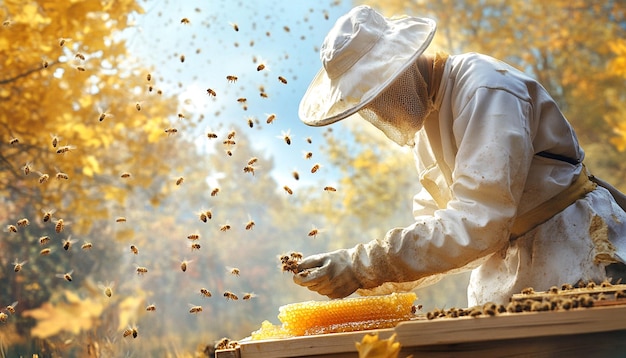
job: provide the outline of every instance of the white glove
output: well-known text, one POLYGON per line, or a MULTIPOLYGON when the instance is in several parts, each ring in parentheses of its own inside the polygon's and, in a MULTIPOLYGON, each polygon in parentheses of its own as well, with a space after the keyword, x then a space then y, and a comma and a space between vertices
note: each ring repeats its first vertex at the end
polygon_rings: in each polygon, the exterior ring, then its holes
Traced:
POLYGON ((303 259, 298 266, 300 272, 294 275, 293 279, 296 284, 306 287, 311 290, 317 292, 330 298, 342 298, 348 296, 361 287, 353 268, 354 249, 341 249, 332 252, 314 255, 303 259))

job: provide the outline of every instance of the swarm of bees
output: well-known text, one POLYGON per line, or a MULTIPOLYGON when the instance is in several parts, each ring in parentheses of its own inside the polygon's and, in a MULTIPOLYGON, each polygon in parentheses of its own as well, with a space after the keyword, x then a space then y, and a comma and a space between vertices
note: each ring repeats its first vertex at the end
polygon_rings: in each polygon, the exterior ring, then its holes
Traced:
POLYGON ((281 264, 281 268, 283 272, 290 272, 294 274, 300 272, 298 266, 303 257, 302 253, 296 252, 292 252, 289 254, 284 254, 279 257, 281 264))
MULTIPOLYGON (((24 163, 26 158, 20 158, 20 162, 15 166, 21 170, 15 172, 31 177, 28 179, 38 180, 39 184, 46 184, 40 188, 54 187, 54 185, 62 185, 63 189, 73 182, 67 182, 72 175, 72 180, 81 173, 73 168, 64 166, 63 161, 73 160, 78 156, 87 152, 86 147, 82 142, 76 143, 72 141, 78 138, 73 134, 62 132, 64 138, 56 134, 51 134, 49 139, 47 132, 44 141, 48 148, 51 144, 53 149, 49 148, 55 159, 60 161, 60 165, 65 171, 55 168, 57 172, 52 172, 37 161, 35 166, 30 162, 24 163), (67 144, 68 137, 74 144, 67 144), (35 178, 33 174, 37 174, 39 178, 35 178), (51 176, 55 180, 50 180, 51 176)), ((33 220, 32 228, 27 228, 31 223, 28 218, 23 218, 12 224, 6 225, 6 233, 21 235, 25 231, 30 230, 37 226, 42 226, 41 221, 54 228, 55 233, 60 235, 49 234, 50 236, 38 234, 40 247, 39 252, 40 256, 45 256, 61 254, 65 257, 76 257, 76 247, 78 240, 72 239, 71 234, 64 238, 67 234, 73 228, 68 220, 75 221, 70 215, 61 218, 55 217, 55 210, 47 208, 42 210, 41 216, 35 215, 37 220, 33 220), (52 243, 59 243, 63 250, 53 247, 47 247, 52 243)), ((286 71, 272 77, 271 73, 277 65, 277 61, 261 61, 248 69, 253 73, 256 67, 257 76, 265 77, 272 81, 273 87, 266 83, 258 86, 258 91, 254 94, 248 94, 236 93, 237 102, 233 105, 240 104, 246 111, 250 105, 251 113, 255 101, 259 101, 258 96, 264 99, 270 98, 275 99, 272 87, 289 88, 282 86, 288 84, 288 77, 290 81, 298 79, 295 75, 291 76, 286 71)), ((69 59, 74 63, 73 68, 80 72, 88 72, 93 68, 84 62, 92 58, 86 47, 81 46, 76 36, 74 41, 67 37, 53 39, 53 44, 63 48, 69 59)), ((224 81, 221 85, 229 89, 220 89, 220 83, 210 83, 211 88, 201 87, 206 88, 206 94, 202 93, 204 97, 217 101, 229 95, 228 90, 240 90, 249 78, 247 74, 237 70, 228 75, 222 74, 220 78, 224 81), (215 99, 217 92, 220 92, 220 99, 215 99)), ((107 103, 103 108, 94 104, 97 110, 91 108, 88 125, 105 126, 117 121, 118 117, 124 117, 120 114, 123 110, 115 108, 111 114, 107 103)), ((137 116, 146 114, 150 109, 150 101, 146 98, 129 99, 126 105, 126 110, 131 111, 137 116)), ((169 140, 174 140, 186 134, 183 124, 173 124, 179 128, 164 125, 159 129, 160 136, 169 140)), ((258 162, 258 157, 252 157, 243 168, 243 172, 253 176, 246 177, 255 180, 262 175, 264 170, 259 170, 258 162)), ((150 92, 157 89, 157 84, 161 78, 158 74, 148 73, 144 69, 140 75, 146 89, 150 92)), ((139 170, 130 172, 115 168, 113 175, 119 183, 119 178, 133 180, 124 180, 124 185, 135 181, 139 181, 141 174, 139 170)), ((223 143, 227 154, 232 157, 237 144, 244 142, 240 137, 235 138, 237 133, 233 130, 228 133, 227 138, 223 143)), ((258 297, 252 292, 238 293, 220 290, 228 301, 236 301, 241 297, 243 302, 258 297)), ((297 272, 297 262, 303 258, 300 253, 292 252, 287 261, 282 262, 284 271, 297 272)), ((9 144, 18 147, 29 145, 29 140, 20 132, 5 138, 4 141, 9 140, 9 144)), ((88 241, 77 245, 85 252, 92 251, 84 254, 93 256, 100 247, 100 241, 93 237, 94 242, 88 241)), ((194 60, 193 52, 185 51, 186 55, 177 50, 172 57, 174 62, 190 63, 194 60)), ((27 261, 20 261, 16 259, 13 265, 14 273, 21 273, 20 277, 30 269, 32 264, 27 265, 27 261)), ((256 222, 250 216, 247 221, 238 222, 248 231, 253 230, 252 235, 261 226, 262 222, 256 222)), ((195 233, 188 236, 189 242, 184 246, 190 245, 192 251, 197 251, 201 248, 199 234, 195 233)), ((249 128, 263 128, 263 117, 247 116, 246 121, 249 128)), ((204 210, 194 215, 203 223, 213 224, 208 221, 213 218, 213 210, 204 210)), ((297 145, 295 137, 288 130, 279 137, 292 148, 297 145)), ((73 282, 74 271, 67 268, 67 272, 56 274, 56 276, 68 282, 73 282)), ((210 197, 215 197, 219 194, 227 198, 229 194, 228 186, 224 186, 223 195, 218 187, 214 187, 210 192, 210 197)), ((130 326, 122 332, 123 337, 138 337, 138 328, 130 326)), ((139 254, 138 245, 126 243, 124 252, 128 255, 129 248, 132 257, 139 254)), ((97 292, 110 298, 113 294, 113 288, 111 284, 105 285, 97 292)), ((268 113, 265 118, 265 124, 281 124, 277 120, 277 113, 268 113)), ((142 276, 148 273, 148 268, 144 266, 137 266, 132 264, 129 271, 134 268, 137 275, 142 276)), ((217 144, 222 143, 221 139, 223 135, 218 127, 216 132, 206 132, 207 139, 217 139, 219 134, 220 140, 217 144)), ((55 60, 42 59, 42 68, 54 67, 59 63, 55 60)), ((177 187, 185 183, 184 189, 188 184, 182 176, 168 181, 170 186, 173 181, 177 187)), ((236 225, 225 224, 218 226, 220 231, 225 232, 230 230, 237 231, 236 225)), ((180 18, 180 24, 192 27, 190 17, 177 17, 176 22, 180 18)), ((189 265, 193 260, 183 260, 179 266, 182 272, 186 272, 189 265)), ((202 312, 202 306, 191 305, 189 313, 197 313, 202 312)), ((207 288, 201 288, 200 294, 206 298, 213 296, 207 288)), ((234 276, 240 276, 240 269, 232 267, 228 271, 234 276)), ((13 314, 17 301, 6 307, 6 312, 13 314)), ((177 119, 194 118, 189 114, 180 112, 177 119)), ((294 191, 290 186, 285 185, 282 189, 291 196, 294 191)), ((127 223, 126 217, 120 216, 115 219, 115 223, 127 223)), ((156 304, 150 304, 145 307, 148 312, 156 311, 156 304)), ((158 266, 147 263, 151 271, 158 271, 158 266)), ((240 32, 239 25, 232 23, 231 25, 235 32, 240 32)), ((7 315, 0 310, 0 321, 5 321, 7 315)), ((142 257, 146 256, 147 245, 142 245, 142 257)), ((246 24, 242 23, 242 31, 238 35, 244 34, 247 28, 246 24)), ((300 175, 295 170, 293 176, 296 180, 300 180, 300 175)), ((310 159, 314 153, 306 152, 305 158, 310 159)), ((283 29, 286 33, 291 31, 290 26, 284 26, 283 29)), ((227 346, 237 344, 234 340, 225 343, 227 346)), ((80 279, 82 272, 77 270, 76 278, 80 279)), ((250 47, 254 46, 256 40, 250 40, 250 47)), ((116 230, 127 225, 116 225, 116 230)), ((54 203, 59 209, 63 203, 54 203)), ((265 35, 270 38, 270 32, 266 30, 265 35)), ((202 243, 207 248, 211 248, 210 244, 202 243)), ((256 38, 257 46, 261 42, 256 38)), ((188 182, 192 184, 192 178, 190 177, 188 182)), ((128 219, 136 219, 134 215, 128 219)), ((193 18, 195 26, 197 19, 193 18)), ((200 54, 200 48, 195 52, 200 54)), ((163 93, 158 89, 157 94, 163 93)), ((264 31, 258 32, 262 36, 264 31)), ((218 216, 222 213, 217 211, 218 216)), ((238 156, 234 155, 233 160, 238 156)), ((190 121, 186 120, 182 123, 190 121)))

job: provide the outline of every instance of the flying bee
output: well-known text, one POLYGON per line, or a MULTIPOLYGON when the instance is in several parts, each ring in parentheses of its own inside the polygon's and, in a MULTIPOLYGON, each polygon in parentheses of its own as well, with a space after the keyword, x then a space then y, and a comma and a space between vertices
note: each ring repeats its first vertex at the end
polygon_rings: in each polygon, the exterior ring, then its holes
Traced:
POLYGON ((137 338, 138 336, 138 328, 134 326, 132 327, 129 326, 128 328, 123 331, 123 336, 124 338, 132 336, 133 338, 137 338))
POLYGON ((290 130, 287 130, 287 132, 281 131, 281 136, 277 137, 283 139, 287 145, 290 145, 291 143, 290 130))
POLYGON ((75 240, 71 239, 71 236, 67 236, 69 237, 65 240, 64 239, 63 246, 64 250, 69 251, 73 245, 77 240, 75 240))
POLYGON ((219 136, 214 132, 209 132, 211 131, 207 132, 207 138, 211 139, 215 139, 219 136))
POLYGON ((12 233, 17 233, 18 230, 16 226, 14 225, 9 224, 8 226, 7 224, 6 230, 7 232, 12 233))
POLYGON ((147 81, 150 82, 152 78, 151 72, 150 74, 149 72, 146 76, 147 81))
POLYGON ((182 113, 178 113, 177 116, 179 120, 185 119, 185 115, 182 113))
POLYGON ((227 138, 228 140, 232 140, 236 135, 236 131, 234 130, 233 130, 228 133, 227 138))
POLYGON ((212 213, 209 211, 203 211, 199 213, 199 218, 201 221, 206 223, 210 218, 211 220, 211 216, 213 216, 207 215, 212 213))
POLYGON ((260 92, 259 95, 263 98, 267 98, 269 97, 267 93, 265 92, 260 92))
POLYGON ((292 173, 292 175, 295 180, 299 180, 300 178, 298 171, 294 170, 292 173))
POLYGON ((58 154, 64 154, 73 150, 77 148, 76 147, 72 145, 66 145, 58 148, 56 152, 58 154))
POLYGON ((38 179, 40 184, 46 183, 49 179, 49 175, 45 173, 39 173, 39 179, 38 179))
POLYGON ((254 165, 258 160, 258 158, 256 157, 252 157, 248 160, 247 164, 250 165, 254 165))
POLYGON ((189 19, 185 17, 186 18, 182 18, 181 20, 181 24, 186 24, 184 25, 190 24, 190 20, 189 19))
POLYGON ((142 107, 140 102, 137 102, 135 106, 135 107, 137 111, 141 111, 142 107))
POLYGON ((294 194, 293 193, 293 191, 289 186, 285 185, 283 188, 287 194, 288 193, 290 195, 294 194))
POLYGON ((234 300, 238 300, 238 296, 235 294, 229 291, 225 291, 223 295, 226 299, 234 300))
POLYGON ((314 226, 313 225, 310 231, 309 231, 307 235, 310 237, 313 237, 314 239, 318 236, 317 235, 324 231, 321 229, 319 229, 314 226))
POLYGON ((239 268, 227 266, 226 268, 229 273, 235 276, 240 276, 240 270, 239 268))
POLYGON ((0 322, 5 323, 7 321, 8 317, 9 316, 5 313, 0 311, 0 322))
POLYGON ((337 190, 337 189, 331 186, 325 186, 324 189, 326 191, 332 192, 336 192, 337 190))
POLYGON ((247 102, 247 98, 243 97, 241 97, 237 99, 237 102, 241 103, 245 103, 247 102))
POLYGON ((200 238, 199 234, 195 233, 193 234, 191 234, 187 236, 188 239, 194 241, 199 239, 200 238))
POLYGON ((184 182, 184 177, 178 177, 180 178, 176 179, 175 183, 178 187, 179 186, 184 182))
POLYGON ((315 173, 320 169, 321 165, 319 164, 315 164, 311 169, 311 173, 315 173))
POLYGON ((232 227, 228 224, 225 224, 220 227, 220 231, 224 232, 230 230, 231 228, 232 227))
POLYGON ((255 222, 249 217, 249 221, 246 223, 245 228, 247 230, 251 230, 255 226, 255 222))
POLYGON ((306 140, 306 141, 308 144, 312 144, 312 138, 311 137, 307 137, 306 140))
POLYGON ((130 250, 134 255, 138 255, 138 249, 136 245, 132 245, 130 246, 130 250))
POLYGON ((18 302, 19 301, 16 301, 11 304, 7 306, 6 305, 6 309, 9 313, 14 314, 15 314, 15 307, 17 306, 18 302))
POLYGON ((235 141, 231 139, 226 139, 228 140, 223 141, 223 144, 226 146, 232 146, 236 144, 236 142, 235 141))
POLYGON ((255 167, 251 165, 246 165, 243 169, 244 173, 251 173, 254 177, 255 171, 255 167))
POLYGON ((81 244, 81 249, 86 251, 92 249, 93 245, 91 242, 85 242, 82 246, 81 244))
POLYGON ((25 227, 29 225, 30 223, 28 219, 26 218, 22 218, 16 222, 16 225, 19 227, 25 227))
POLYGON ((313 153, 309 151, 307 152, 303 152, 303 155, 305 159, 311 159, 313 155, 313 153))
POLYGON ((141 276, 148 272, 148 269, 145 267, 141 266, 137 266, 136 269, 137 274, 141 276))
POLYGON ((72 40, 69 38, 59 38, 59 46, 62 47, 66 44, 67 41, 72 40))
POLYGON ((171 135, 175 134, 179 131, 175 128, 167 128, 164 130, 166 134, 171 135))
POLYGON ((114 220, 118 223, 122 223, 127 222, 127 219, 125 217, 119 216, 121 217, 118 217, 114 220))
POLYGON ((76 69, 81 72, 85 72, 86 71, 85 67, 79 66, 77 66, 76 69))
POLYGON ((290 32, 290 27, 288 26, 284 26, 283 29, 285 32, 290 32))
POLYGON ((253 128, 254 126, 254 119, 253 117, 249 117, 248 116, 247 121, 249 128, 253 128))
POLYGON ((298 261, 302 259, 303 259, 303 254, 299 252, 291 252, 290 255, 291 258, 298 261))
POLYGON ((32 170, 32 163, 30 162, 28 162, 21 168, 24 174, 25 175, 29 175, 32 170))
POLYGON ((185 55, 183 54, 181 54, 179 58, 181 63, 184 63, 186 58, 185 59, 185 55))
POLYGON ((219 188, 214 188, 210 194, 213 197, 217 196, 220 190, 219 188))
POLYGON ((202 306, 192 305, 194 304, 189 304, 190 310, 189 308, 189 313, 196 314, 202 312, 203 310, 202 306))
POLYGON ((272 113, 273 114, 267 114, 266 123, 269 124, 270 124, 275 120, 276 116, 276 115, 272 113))
POLYGON ((111 297, 113 293, 113 283, 109 282, 105 285, 101 284, 98 285, 99 288, 103 290, 103 292, 107 297, 111 297))
POLYGON ((19 272, 22 270, 24 263, 25 265, 27 261, 24 261, 20 262, 16 259, 13 263, 14 267, 14 272, 19 272))
POLYGON ((124 179, 127 179, 131 177, 132 176, 131 173, 127 172, 124 172, 120 174, 120 177, 124 179))
POLYGON ((287 80, 286 78, 282 76, 278 76, 278 79, 281 83, 286 84, 287 84, 287 80))
POLYGON ((207 94, 213 97, 216 97, 216 93, 213 89, 209 88, 207 90, 207 94))
POLYGON ((9 142, 10 145, 18 144, 19 143, 19 139, 16 137, 12 137, 9 142))
POLYGON ((200 290, 200 294, 204 297, 208 298, 212 296, 211 292, 207 289, 205 288, 201 288, 200 290))
POLYGON ((146 311, 151 312, 157 311, 156 310, 156 305, 154 304, 148 304, 150 305, 146 306, 146 311))
MULTIPOLYGON (((65 173, 58 171, 55 175, 57 180, 61 180, 61 179, 65 180, 69 180, 69 175, 65 173)), ((41 182, 41 177, 40 180, 41 182)))
POLYGON ((64 219, 58 219, 56 223, 55 224, 55 230, 57 233, 61 233, 64 229, 65 228, 65 224, 63 220, 64 219))
POLYGON ((183 259, 180 264, 180 268, 182 272, 186 272, 189 264, 194 260, 189 260, 183 259))
POLYGON ((242 297, 243 300, 249 300, 257 296, 256 294, 252 293, 244 293, 244 295, 242 297))
POLYGON ((104 121, 107 117, 111 117, 113 116, 112 114, 107 112, 107 111, 100 110, 99 116, 99 120, 100 122, 104 121))
POLYGON ((237 24, 235 23, 230 23, 230 24, 237 33, 239 30, 239 28, 237 24))
POLYGON ((60 138, 55 134, 50 134, 51 138, 51 142, 53 147, 56 148, 59 142, 60 138))
POLYGON ((199 243, 195 243, 195 242, 191 244, 191 249, 192 251, 196 250, 200 250, 201 246, 199 243))
POLYGON ((68 272, 63 274, 56 274, 56 277, 62 278, 69 282, 70 282, 74 279, 72 277, 73 271, 74 270, 72 270, 68 272))
POLYGON ((257 71, 261 71, 265 69, 266 65, 265 67, 265 64, 262 63, 257 66, 257 71))
POLYGON ((226 76, 227 81, 231 83, 235 83, 238 79, 238 77, 233 75, 230 75, 226 76))
POLYGON ((48 236, 43 236, 39 238, 39 242, 41 245, 45 245, 50 241, 50 237, 48 236))
POLYGON ((48 256, 51 252, 52 250, 49 248, 45 248, 40 251, 40 256, 48 256))

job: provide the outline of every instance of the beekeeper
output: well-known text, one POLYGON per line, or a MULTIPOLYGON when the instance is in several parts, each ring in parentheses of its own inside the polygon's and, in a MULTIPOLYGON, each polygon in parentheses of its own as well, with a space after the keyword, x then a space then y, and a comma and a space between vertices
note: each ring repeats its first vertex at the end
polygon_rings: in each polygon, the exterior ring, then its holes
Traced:
MULTIPOLYGON (((355 292, 366 295, 405 291, 433 283, 446 274, 472 270, 468 291, 469 306, 487 302, 506 303, 511 295, 527 287, 542 291, 563 283, 626 277, 626 213, 618 203, 621 193, 590 175, 583 163, 584 153, 572 128, 552 98, 538 82, 505 63, 484 55, 473 53, 451 56, 442 53, 424 54, 435 33, 436 25, 433 20, 415 17, 385 18, 368 6, 359 6, 340 18, 327 35, 321 48, 322 68, 313 80, 300 103, 299 116, 309 126, 324 126, 349 117, 359 117, 372 124, 399 146, 412 146, 422 190, 414 197, 414 223, 406 227, 390 229, 385 237, 349 248, 303 258, 294 282, 331 298, 343 298, 355 292)), ((379 205, 395 205, 382 201, 379 205)))

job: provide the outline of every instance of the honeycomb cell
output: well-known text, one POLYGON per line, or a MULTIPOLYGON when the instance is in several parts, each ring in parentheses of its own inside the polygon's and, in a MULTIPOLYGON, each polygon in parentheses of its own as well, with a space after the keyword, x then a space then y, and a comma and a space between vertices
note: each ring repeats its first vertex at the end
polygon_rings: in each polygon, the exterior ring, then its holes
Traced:
POLYGON ((280 307, 278 317, 283 326, 273 326, 269 322, 262 325, 261 329, 253 333, 252 339, 282 338, 273 335, 280 335, 297 336, 387 328, 393 327, 401 321, 409 320, 412 316, 412 306, 417 297, 415 293, 395 293, 388 295, 352 298, 327 301, 309 301, 290 304, 280 307))

